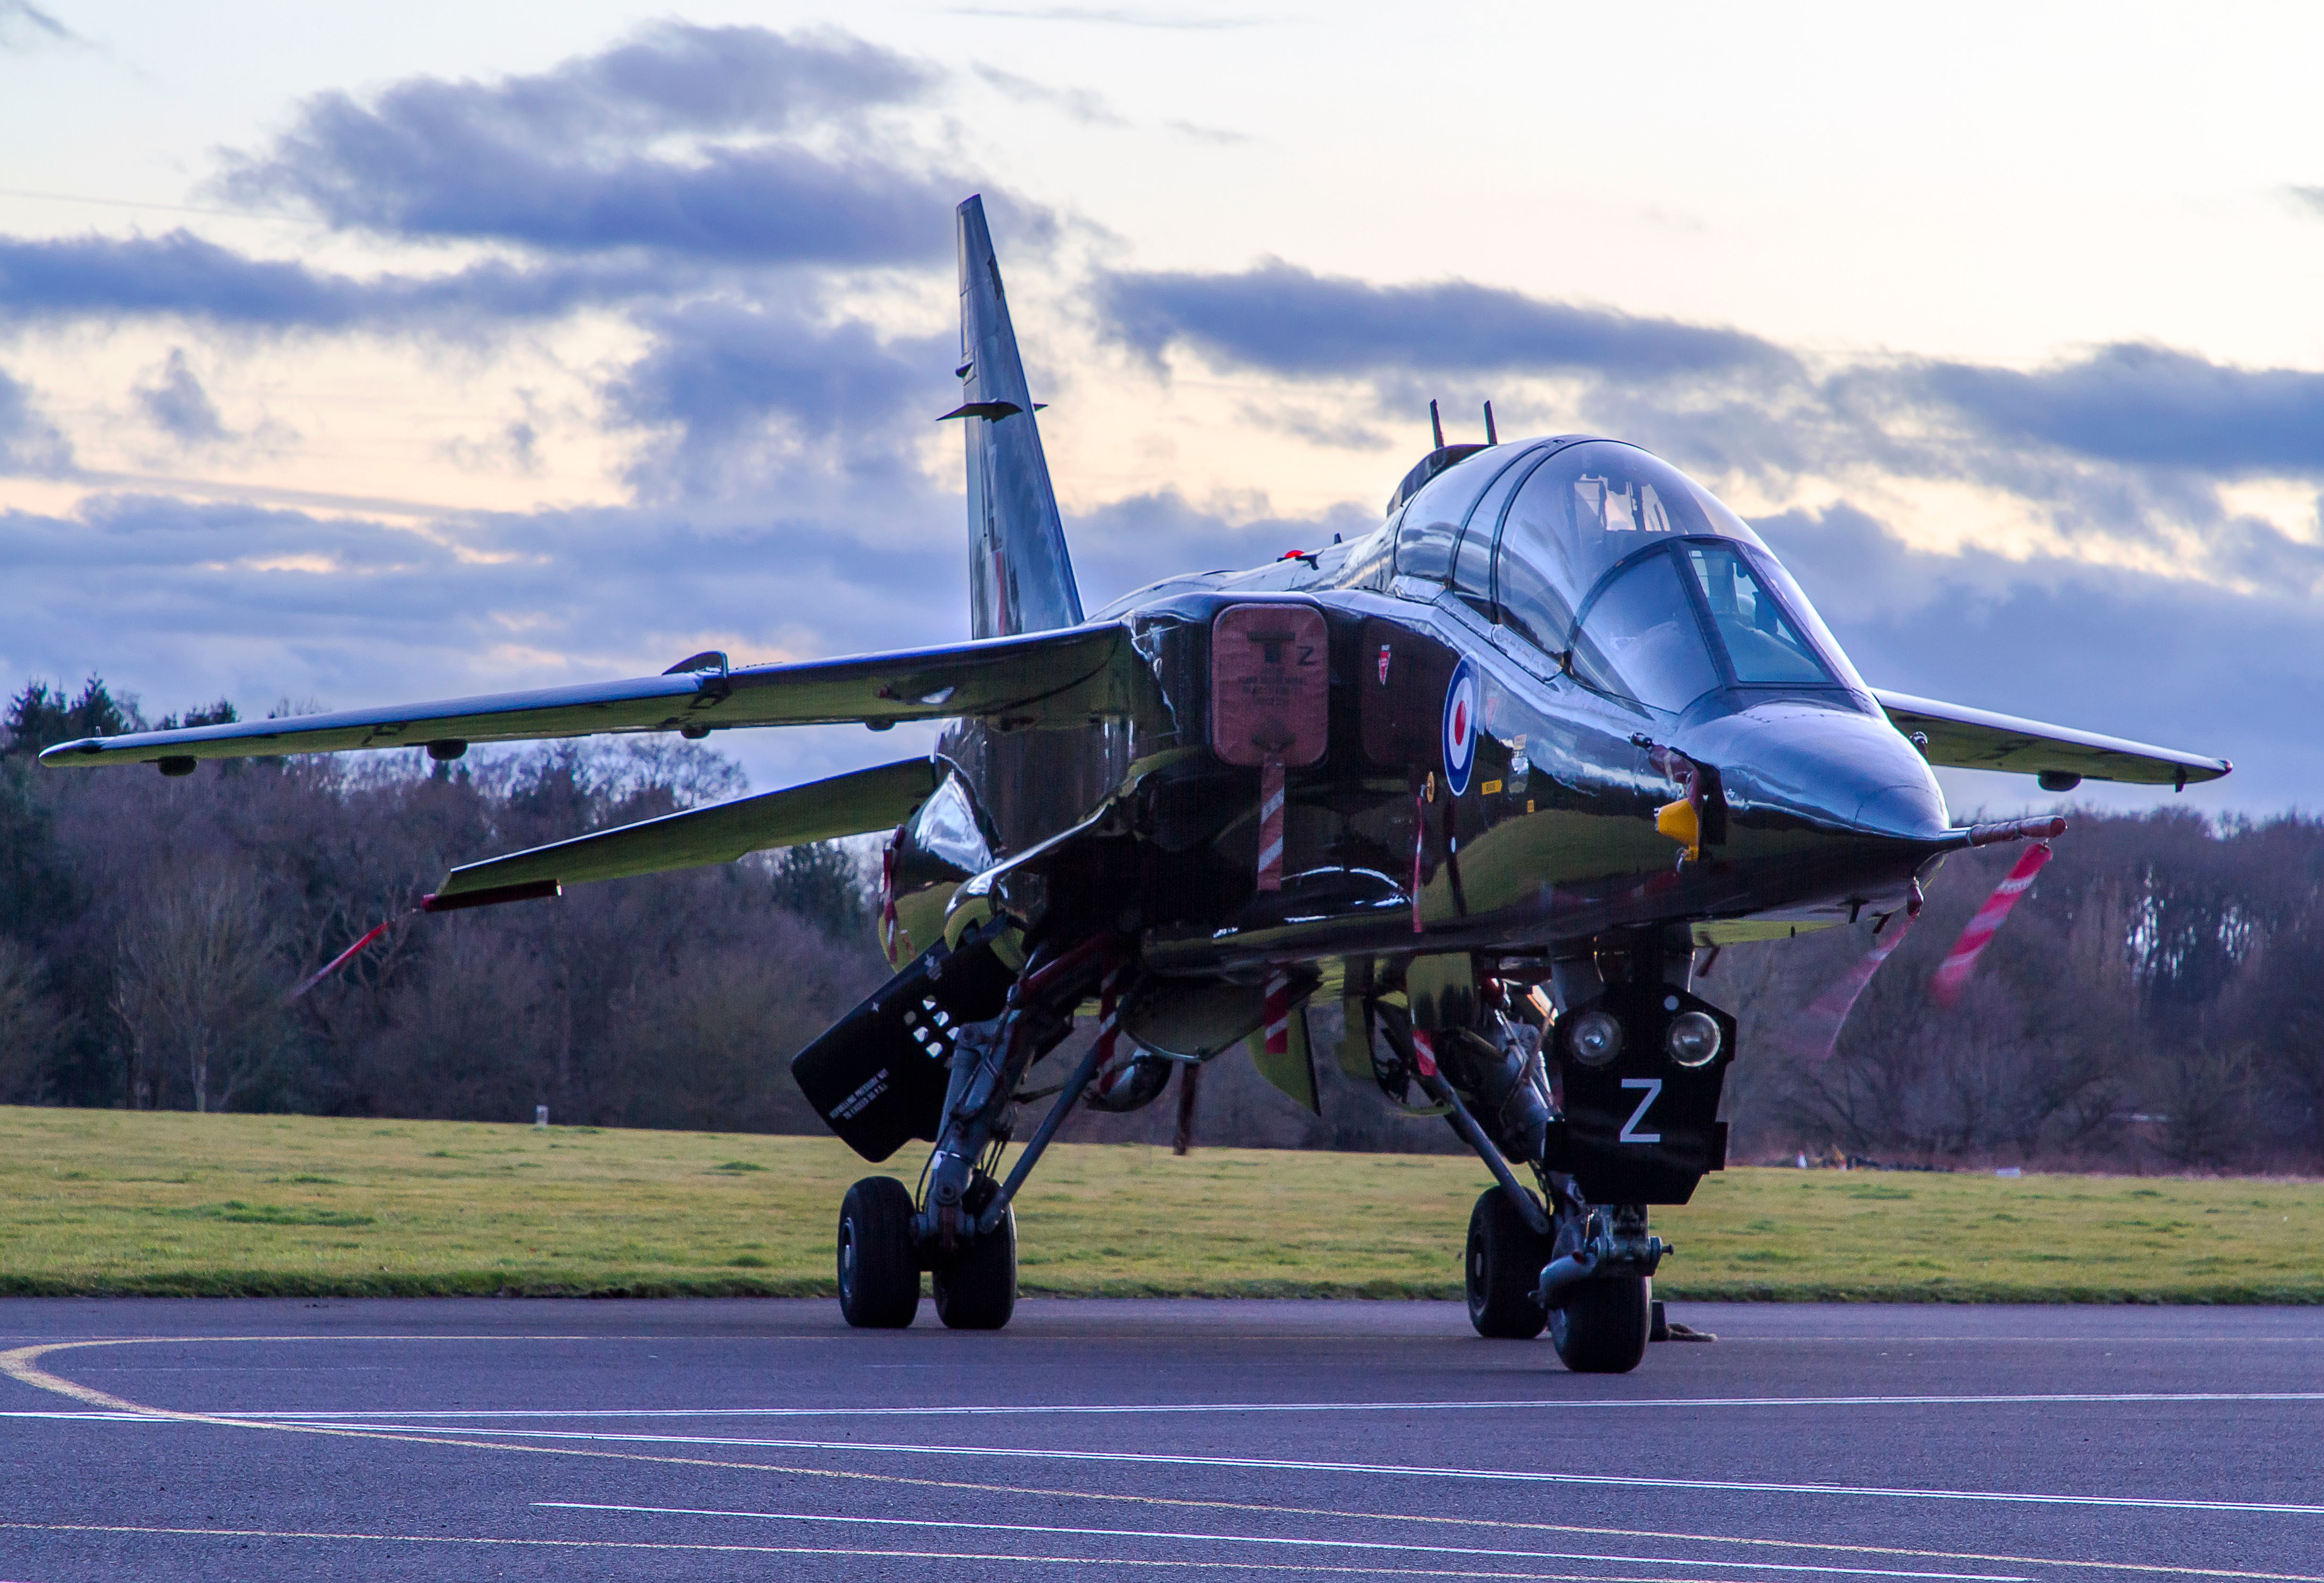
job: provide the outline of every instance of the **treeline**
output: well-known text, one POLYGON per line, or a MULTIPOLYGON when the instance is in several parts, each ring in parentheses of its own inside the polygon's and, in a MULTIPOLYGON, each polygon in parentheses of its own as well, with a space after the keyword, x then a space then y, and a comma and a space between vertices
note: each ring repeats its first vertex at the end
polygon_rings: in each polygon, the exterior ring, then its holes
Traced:
POLYGON ((1738 1143, 1759 1158, 1790 1152, 1863 1156, 1901 1164, 2035 1164, 2145 1170, 2318 1170, 2324 1165, 2324 823, 2304 816, 2211 822, 2169 801, 2141 817, 2080 813, 1950 1008, 1935 1005, 1927 989, 1936 966, 2018 855, 2013 847, 1953 856, 1940 872, 1921 920, 1873 980, 1827 1059, 1786 1046, 1798 1010, 1872 945, 1871 925, 1725 952, 1698 991, 1738 1009, 1744 1025, 1728 1104, 1738 1143))
MULTIPOLYGON (((15 695, 0 732, 0 1102, 525 1120, 543 1103, 560 1122, 748 1130, 820 1131, 788 1075, 788 1057, 883 978, 862 867, 846 848, 824 844, 706 870, 576 888, 560 899, 404 920, 349 966, 291 1004, 285 992, 375 924, 404 913, 454 865, 738 794, 742 776, 715 751, 665 738, 559 745, 433 765, 418 752, 212 762, 185 779, 132 770, 42 772, 32 755, 53 741, 143 727, 135 705, 93 679, 76 695, 34 685, 15 695)), ((1931 1002, 1928 975, 2015 856, 2013 849, 1957 856, 1938 875, 1923 917, 1870 986, 1828 1058, 1793 1041, 1798 1012, 1872 945, 1870 925, 1722 951, 1697 988, 1744 1021, 1727 1108, 1735 1160, 1858 1157, 1895 1164, 2317 1170, 2324 1158, 2324 825, 2307 818, 2214 823, 2170 805, 2143 817, 2081 815, 1953 1008, 1931 1002)), ((1231 1054, 1204 1072, 1195 1136, 1203 1143, 1369 1149, 1457 1148, 1442 1122, 1405 1117, 1332 1061, 1337 1008, 1314 1012, 1323 1115, 1299 1110, 1231 1054)), ((1139 1114, 1075 1118, 1067 1137, 1167 1141, 1175 1094, 1139 1114)), ((157 725, 235 719, 224 701, 157 725)))
MULTIPOLYGON (((405 914, 453 865, 739 794, 744 779, 733 763, 694 744, 662 738, 566 745, 433 766, 419 753, 216 761, 180 779, 141 770, 42 771, 32 756, 54 741, 143 728, 136 706, 94 680, 72 698, 37 685, 15 695, 0 744, 0 1102, 523 1120, 543 1103, 562 1122, 799 1131, 820 1127, 788 1078, 788 1057, 884 977, 855 861, 827 844, 706 870, 574 888, 560 899, 406 919, 341 971, 288 1005, 290 989, 378 923, 405 914)), ((222 703, 181 723, 234 719, 222 703)))

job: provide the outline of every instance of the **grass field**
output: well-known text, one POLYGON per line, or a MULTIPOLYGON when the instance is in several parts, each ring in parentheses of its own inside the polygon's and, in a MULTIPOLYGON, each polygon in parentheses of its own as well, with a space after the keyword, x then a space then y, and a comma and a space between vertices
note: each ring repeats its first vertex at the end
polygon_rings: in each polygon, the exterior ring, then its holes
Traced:
MULTIPOLYGON (((0 1109, 0 1293, 191 1294, 825 1294, 833 1291, 831 1242, 839 1197, 865 1167, 833 1139, 228 1115, 0 1109)), ((2324 1183, 2281 1181, 1912 1174, 1750 1169, 1710 1177, 1687 1208, 1656 1211, 1657 1229, 1679 1247, 1656 1284, 1669 1297, 1963 1301, 2324 1302, 2324 1183)), ((1486 1173, 1472 1159, 1199 1149, 1184 1159, 1155 1148, 1058 1146, 1019 1200, 1022 1287, 1028 1293, 1080 1295, 1458 1296, 1461 1239, 1486 1173)))

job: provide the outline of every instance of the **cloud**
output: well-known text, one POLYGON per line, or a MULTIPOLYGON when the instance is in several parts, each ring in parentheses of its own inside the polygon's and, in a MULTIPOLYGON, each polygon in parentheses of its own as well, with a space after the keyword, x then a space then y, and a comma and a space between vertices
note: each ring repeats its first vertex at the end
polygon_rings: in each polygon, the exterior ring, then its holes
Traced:
POLYGON ((74 455, 68 441, 39 411, 29 388, 0 371, 0 475, 55 476, 71 472, 74 455))
POLYGON ((1335 532, 1352 538, 1379 526, 1378 513, 1347 504, 1311 516, 1285 516, 1267 511, 1262 503, 1239 509, 1235 502, 1195 504, 1172 488, 1130 496, 1067 518, 1065 526, 1084 608, 1093 612, 1157 580, 1187 573, 1251 566, 1273 560, 1286 551, 1330 544, 1335 532))
POLYGON ((1123 127, 1130 124, 1113 109, 1102 96, 1084 88, 1058 88, 987 65, 977 65, 973 71, 987 84, 1009 98, 1047 106, 1083 124, 1123 127))
POLYGON ((2163 346, 2123 343, 2034 372, 1949 361, 1851 364, 1817 374, 1783 347, 1742 332, 1564 304, 1462 281, 1392 287, 1316 274, 1278 260, 1241 272, 1120 273, 1098 282, 1100 311, 1114 336, 1155 361, 1182 346, 1217 363, 1299 380, 1369 379, 1386 404, 1412 405, 1412 377, 1494 374, 1596 376, 1580 401, 1593 420, 1647 432, 1720 465, 1796 471, 1872 464, 1914 476, 1990 478, 1999 472, 2039 496, 2077 495, 2102 517, 2109 503, 2093 497, 2093 479, 2061 473, 2058 460, 2111 464, 2143 476, 2096 481, 2097 490, 2144 492, 2169 514, 2200 509, 2190 480, 2324 474, 2324 373, 2237 367, 2163 346))
MULTIPOLYGON (((1844 503, 1761 519, 1755 524, 1789 566, 1871 685, 2231 759, 2237 768, 2224 783, 2186 793, 2198 807, 2267 809, 2324 804, 2324 743, 2286 711, 2286 701, 2324 695, 2324 639, 2306 585, 2247 595, 2198 581, 2041 556, 2020 561, 1975 550, 1951 556, 1915 551, 1875 516, 1844 503)), ((1978 778, 1982 796, 2024 802, 2036 794, 2018 778, 1978 778)), ((2110 799, 2152 800, 2151 794, 2123 792, 2110 799)))
MULTIPOLYGON (((730 649, 737 661, 855 652, 966 637, 966 596, 958 509, 901 530, 877 512, 805 517, 771 507, 752 519, 706 523, 688 510, 630 507, 447 518, 420 533, 364 519, 144 495, 93 496, 70 516, 0 511, 0 676, 78 677, 94 671, 165 711, 225 695, 247 706, 309 695, 329 707, 444 697, 651 672, 706 646, 730 649)), ((753 770, 776 781, 910 750, 857 729, 812 750, 782 732, 746 733, 753 770)))
POLYGON ((1169 11, 1120 7, 1083 8, 1056 6, 1007 7, 954 6, 951 14, 1006 20, 1065 22, 1176 31, 1234 31, 1271 24, 1275 18, 1185 14, 1169 11))
POLYGON ((1166 124, 1170 130, 1191 139, 1221 146, 1237 146, 1255 143, 1258 140, 1250 134, 1231 129, 1208 126, 1181 119, 1173 119, 1166 124))
POLYGON ((1279 260, 1238 273, 1160 272, 1115 274, 1099 282, 1100 310, 1116 336, 1157 363, 1172 346, 1185 345, 1216 362, 1301 379, 1443 372, 1581 373, 1644 379, 1720 375, 1784 376, 1796 366, 1790 354, 1766 341, 1738 332, 1567 305, 1463 281, 1385 287, 1350 278, 1321 276, 1279 260))
POLYGON ((554 318, 585 306, 683 290, 691 278, 641 264, 592 262, 537 267, 491 260, 437 275, 383 274, 361 278, 318 270, 297 262, 251 258, 180 229, 158 237, 113 238, 95 235, 41 241, 0 238, 0 318, 24 322, 78 318, 114 318, 171 316, 244 329, 324 331, 430 327, 472 333, 501 321, 554 318))
POLYGON ((753 28, 708 29, 671 23, 616 48, 538 74, 483 83, 419 78, 392 87, 366 104, 337 92, 309 100, 293 128, 262 154, 236 158, 218 185, 235 201, 309 208, 335 226, 411 238, 497 239, 558 254, 636 247, 710 259, 853 265, 935 261, 949 252, 940 216, 965 189, 964 177, 932 170, 870 125, 866 113, 922 99, 938 78, 927 69, 879 47, 835 34, 784 35, 753 28), (796 135, 837 130, 848 154, 834 155, 796 135))
POLYGON ((77 44, 85 41, 50 13, 24 0, 0 0, 0 50, 27 51, 47 44, 77 44))
POLYGON ((642 314, 640 323, 652 334, 653 348, 607 384, 606 405, 613 420, 643 431, 650 437, 630 475, 641 498, 734 502, 757 511, 764 501, 788 513, 831 492, 877 493, 890 502, 925 491, 910 445, 957 396, 950 373, 958 344, 951 336, 884 341, 862 322, 818 323, 796 303, 752 303, 711 299, 642 314))
POLYGON ((2015 443, 2049 446, 2074 455, 2135 465, 2173 467, 2222 478, 2255 474, 2310 474, 2324 471, 2324 374, 2288 369, 2241 369, 2159 346, 2115 344, 2079 360, 2034 373, 1950 363, 1925 363, 1897 376, 1925 400, 1960 413, 1989 436, 2015 443))
POLYGON ((139 386, 134 393, 141 410, 152 425, 187 447, 215 444, 232 437, 215 405, 191 367, 182 347, 173 348, 150 383, 139 386))

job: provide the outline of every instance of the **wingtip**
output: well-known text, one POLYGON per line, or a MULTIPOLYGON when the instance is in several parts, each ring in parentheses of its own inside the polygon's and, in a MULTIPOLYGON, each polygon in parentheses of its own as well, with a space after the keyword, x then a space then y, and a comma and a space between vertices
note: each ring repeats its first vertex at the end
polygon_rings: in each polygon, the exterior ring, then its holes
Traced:
POLYGON ((88 738, 56 744, 39 751, 37 761, 46 767, 58 767, 72 757, 90 757, 103 752, 103 738, 88 738))

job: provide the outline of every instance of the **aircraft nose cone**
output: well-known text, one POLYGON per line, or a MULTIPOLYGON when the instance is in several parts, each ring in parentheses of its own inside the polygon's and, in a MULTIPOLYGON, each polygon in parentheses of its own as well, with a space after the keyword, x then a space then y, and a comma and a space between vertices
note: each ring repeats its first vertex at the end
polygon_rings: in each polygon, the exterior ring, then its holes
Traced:
POLYGON ((1950 815, 1932 769, 1919 753, 1885 718, 1838 708, 1788 702, 1758 705, 1710 724, 1681 750, 1717 767, 1731 809, 1786 815, 1827 830, 1918 842, 1941 842, 1950 826, 1950 815))

